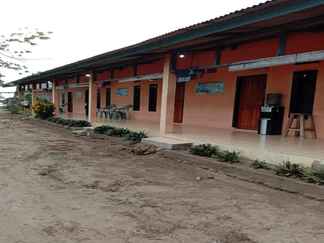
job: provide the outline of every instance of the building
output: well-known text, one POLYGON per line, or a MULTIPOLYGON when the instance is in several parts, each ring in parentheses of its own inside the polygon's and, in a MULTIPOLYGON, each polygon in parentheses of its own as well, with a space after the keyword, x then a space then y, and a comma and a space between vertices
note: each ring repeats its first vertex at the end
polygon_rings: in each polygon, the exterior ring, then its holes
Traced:
POLYGON ((21 79, 14 82, 22 90, 27 86, 50 80, 52 84, 52 99, 57 109, 57 113, 67 117, 88 119, 93 123, 113 123, 117 125, 147 130, 154 136, 165 136, 205 143, 215 143, 226 148, 240 150, 245 156, 277 162, 286 159, 310 165, 315 160, 324 161, 324 5, 324 0, 273 0, 211 20, 185 28, 124 48, 96 56, 21 79), (260 124, 261 109, 270 94, 280 95, 283 114, 283 121, 280 130, 283 134, 289 126, 291 114, 300 113, 305 114, 299 125, 305 128, 304 139, 288 136, 259 136, 257 132, 260 124), (101 109, 114 105, 119 106, 133 106, 126 121, 110 121, 99 117, 101 109), (316 129, 316 134, 307 130, 314 125, 316 129))

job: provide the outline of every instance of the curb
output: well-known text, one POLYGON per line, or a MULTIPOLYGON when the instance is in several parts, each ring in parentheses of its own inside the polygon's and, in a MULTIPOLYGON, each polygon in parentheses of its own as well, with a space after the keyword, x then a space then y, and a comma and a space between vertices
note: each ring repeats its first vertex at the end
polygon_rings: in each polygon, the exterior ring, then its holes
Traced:
POLYGON ((273 189, 303 196, 303 197, 318 201, 324 201, 324 187, 318 185, 306 183, 301 181, 289 178, 266 173, 266 171, 258 170, 253 169, 248 167, 225 163, 223 162, 219 162, 213 159, 202 157, 197 156, 190 154, 186 152, 176 151, 163 150, 158 152, 165 157, 171 159, 176 160, 180 160, 188 162, 192 165, 199 166, 206 168, 214 169, 216 171, 221 171, 227 176, 238 179, 244 181, 262 185, 267 187, 273 189))

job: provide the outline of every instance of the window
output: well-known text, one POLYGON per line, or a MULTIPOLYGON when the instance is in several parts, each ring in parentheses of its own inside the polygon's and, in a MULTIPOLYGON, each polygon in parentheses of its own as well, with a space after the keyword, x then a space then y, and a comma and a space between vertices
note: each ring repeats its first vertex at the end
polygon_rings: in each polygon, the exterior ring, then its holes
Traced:
POLYGON ((291 98, 290 108, 290 112, 293 113, 312 114, 313 112, 313 108, 315 95, 317 75, 317 71, 304 71, 300 72, 296 72, 294 73, 292 89, 291 98))
POLYGON ((106 107, 112 106, 111 105, 111 88, 107 88, 106 91, 106 107))
POLYGON ((62 93, 61 98, 61 104, 64 108, 65 104, 65 93, 62 93))
POLYGON ((99 88, 97 91, 97 109, 100 109, 101 107, 101 93, 99 88))
POLYGON ((71 113, 73 112, 73 97, 72 92, 68 92, 68 112, 71 113))
POLYGON ((157 97, 158 85, 156 84, 150 84, 149 87, 149 108, 148 106, 149 112, 156 112, 157 108, 157 97))
POLYGON ((140 111, 140 101, 141 91, 141 87, 139 86, 134 86, 133 101, 133 110, 136 111, 140 111))

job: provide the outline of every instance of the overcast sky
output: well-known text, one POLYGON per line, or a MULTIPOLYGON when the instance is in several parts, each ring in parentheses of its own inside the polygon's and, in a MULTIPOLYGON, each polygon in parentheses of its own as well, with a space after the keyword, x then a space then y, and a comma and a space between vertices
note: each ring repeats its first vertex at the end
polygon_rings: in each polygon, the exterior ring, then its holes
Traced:
MULTIPOLYGON (((14 32, 23 27, 36 28, 43 31, 53 31, 52 39, 40 43, 40 45, 33 49, 33 54, 28 57, 32 59, 24 63, 30 67, 31 72, 45 71, 45 70, 115 49, 139 42, 158 35, 226 14, 230 12, 251 6, 266 1, 264 0, 185 0, 95 0, 1 0, 0 29, 0 34, 4 34, 14 32)), ((4 80, 11 81, 22 76, 10 72, 4 80)))

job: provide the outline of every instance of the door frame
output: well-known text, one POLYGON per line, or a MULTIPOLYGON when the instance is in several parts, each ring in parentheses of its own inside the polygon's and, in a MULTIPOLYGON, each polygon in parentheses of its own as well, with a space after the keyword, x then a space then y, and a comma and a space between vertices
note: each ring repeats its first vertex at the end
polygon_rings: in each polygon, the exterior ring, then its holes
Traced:
POLYGON ((240 93, 243 81, 242 80, 249 77, 261 77, 265 78, 266 85, 265 86, 265 96, 266 98, 267 88, 267 80, 268 76, 266 73, 264 74, 249 75, 243 76, 237 76, 236 79, 236 85, 235 96, 233 112, 232 125, 233 128, 242 130, 247 131, 251 131, 253 130, 242 129, 238 128, 238 120, 240 109, 240 97, 241 93, 240 93))
POLYGON ((183 124, 184 112, 185 99, 186 91, 186 82, 179 82, 181 83, 176 83, 176 88, 175 95, 177 95, 178 86, 183 86, 180 88, 183 88, 183 96, 181 115, 182 115, 181 117, 181 121, 175 121, 176 117, 176 110, 175 108, 177 103, 176 102, 176 97, 175 99, 174 110, 173 119, 173 123, 178 124, 183 124))
POLYGON ((308 69, 306 70, 294 71, 292 75, 292 78, 290 90, 289 104, 288 108, 289 114, 292 113, 293 107, 293 99, 295 94, 294 93, 296 92, 295 87, 297 81, 296 80, 296 75, 306 73, 313 73, 315 74, 314 87, 314 91, 312 105, 312 111, 309 115, 313 114, 316 100, 316 96, 318 79, 318 75, 319 71, 316 69, 308 69))

